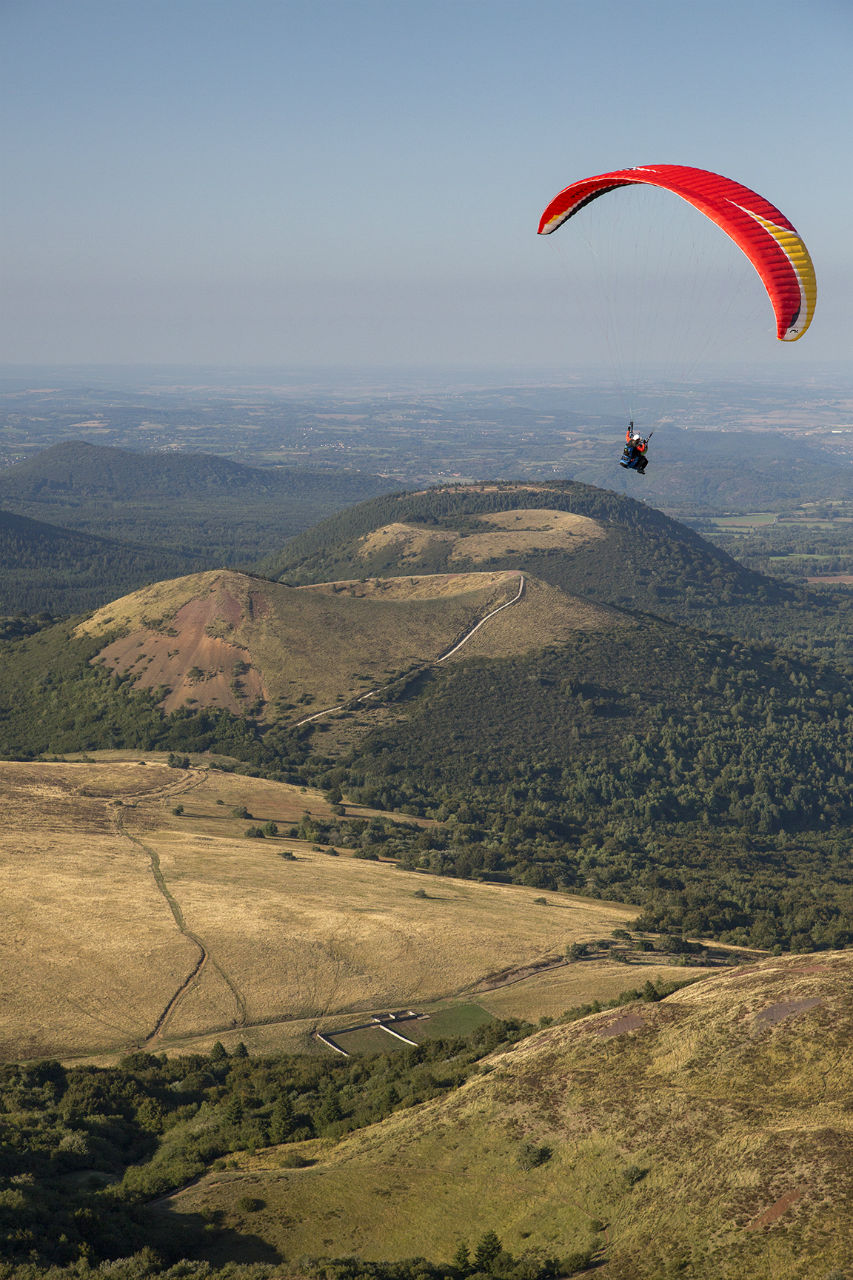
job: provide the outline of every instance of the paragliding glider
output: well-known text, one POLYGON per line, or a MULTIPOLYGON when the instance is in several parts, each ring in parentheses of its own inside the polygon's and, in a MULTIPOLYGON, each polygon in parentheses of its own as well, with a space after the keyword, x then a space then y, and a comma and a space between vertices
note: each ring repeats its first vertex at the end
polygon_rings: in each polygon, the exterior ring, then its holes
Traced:
POLYGON ((632 419, 626 432, 626 441, 620 463, 623 468, 635 470, 640 475, 644 474, 648 462, 647 451, 649 441, 653 432, 649 435, 648 439, 644 438, 636 431, 632 419))
POLYGON ((665 189, 687 201, 720 227, 744 253, 758 273, 775 313, 778 339, 789 342, 801 339, 813 319, 817 289, 813 264, 802 238, 784 214, 756 192, 723 176, 697 168, 678 165, 650 165, 612 171, 575 182, 556 195, 542 214, 538 230, 540 235, 551 234, 587 205, 609 192, 625 186, 643 184, 665 189))

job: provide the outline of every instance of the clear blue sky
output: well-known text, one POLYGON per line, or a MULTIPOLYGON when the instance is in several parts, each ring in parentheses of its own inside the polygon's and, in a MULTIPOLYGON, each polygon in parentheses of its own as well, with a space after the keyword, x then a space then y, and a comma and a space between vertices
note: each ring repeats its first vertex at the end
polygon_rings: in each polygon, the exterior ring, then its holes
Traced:
POLYGON ((678 0, 124 0, 0 0, 0 98, 3 104, 0 362, 373 363, 551 364, 596 356, 595 341, 560 304, 574 267, 565 245, 535 234, 540 212, 554 193, 576 178, 619 166, 667 161, 713 169, 753 186, 785 211, 811 248, 821 291, 811 332, 788 352, 802 364, 846 359, 853 348, 853 173, 849 161, 853 131, 853 7, 848 0, 721 0, 707 5, 678 0))

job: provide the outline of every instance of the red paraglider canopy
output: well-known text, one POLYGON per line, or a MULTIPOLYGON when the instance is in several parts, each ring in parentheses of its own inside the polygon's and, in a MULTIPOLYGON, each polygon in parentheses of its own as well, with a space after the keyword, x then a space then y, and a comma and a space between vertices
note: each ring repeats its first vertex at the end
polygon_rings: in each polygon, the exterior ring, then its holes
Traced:
POLYGON ((634 184, 652 185, 671 191, 694 206, 719 226, 739 246, 758 272, 772 304, 777 322, 777 335, 781 340, 796 341, 806 332, 813 315, 817 291, 814 269, 806 247, 793 226, 777 208, 752 190, 727 178, 698 168, 676 165, 653 165, 617 170, 578 181, 561 191, 546 208, 539 223, 539 234, 549 234, 595 199, 619 187, 634 184))

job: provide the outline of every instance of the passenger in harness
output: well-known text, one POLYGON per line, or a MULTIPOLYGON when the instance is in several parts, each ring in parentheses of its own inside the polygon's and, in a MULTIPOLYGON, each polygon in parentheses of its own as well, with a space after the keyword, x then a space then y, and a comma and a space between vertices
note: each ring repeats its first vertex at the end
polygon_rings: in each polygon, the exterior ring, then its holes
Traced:
POLYGON ((635 430, 633 421, 631 421, 626 432, 626 442, 620 462, 621 467, 636 470, 640 475, 644 474, 648 461, 647 454, 648 440, 640 436, 635 430))

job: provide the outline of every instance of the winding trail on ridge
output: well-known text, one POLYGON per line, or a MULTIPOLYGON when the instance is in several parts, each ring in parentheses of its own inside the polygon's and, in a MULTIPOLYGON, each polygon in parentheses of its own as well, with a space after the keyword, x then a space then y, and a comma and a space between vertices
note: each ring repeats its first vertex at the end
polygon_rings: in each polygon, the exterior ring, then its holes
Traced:
MULTIPOLYGON (((178 1005, 194 985, 208 964, 214 968, 230 991, 234 999, 238 1015, 231 1026, 246 1026, 247 1012, 245 999, 233 981, 213 957, 200 937, 187 926, 181 907, 170 890, 164 877, 157 851, 125 828, 123 811, 119 810, 113 813, 113 821, 116 832, 147 855, 156 886, 168 905, 180 933, 198 949, 198 959, 184 980, 176 990, 158 1016, 153 1028, 141 1043, 140 1048, 148 1048, 159 1038, 178 1005)), ((184 794, 202 781, 202 775, 190 775, 179 787, 171 786, 160 789, 160 795, 184 794)), ((157 793, 145 793, 145 799, 153 798, 157 793)))
MULTIPOLYGON (((526 584, 524 574, 519 572, 519 586, 517 594, 511 599, 493 609, 482 618, 450 649, 432 661, 437 665, 444 662, 460 650, 483 625, 502 611, 520 602, 523 597, 526 584)), ((350 704, 345 703, 315 713, 296 722, 295 727, 299 727, 326 716, 345 709, 350 704)), ((386 685, 377 689, 371 690, 358 696, 354 701, 363 702, 378 695, 386 685)), ((394 684, 394 679, 387 684, 394 684)))

